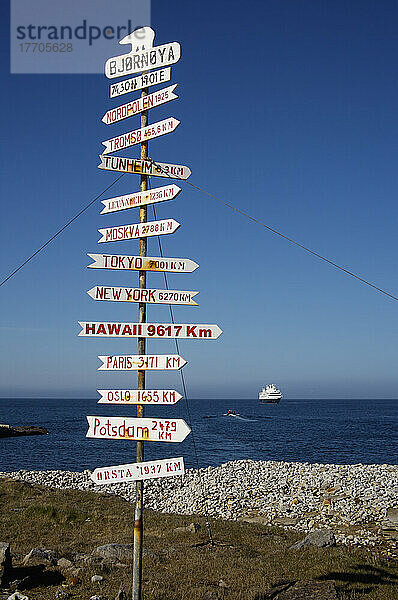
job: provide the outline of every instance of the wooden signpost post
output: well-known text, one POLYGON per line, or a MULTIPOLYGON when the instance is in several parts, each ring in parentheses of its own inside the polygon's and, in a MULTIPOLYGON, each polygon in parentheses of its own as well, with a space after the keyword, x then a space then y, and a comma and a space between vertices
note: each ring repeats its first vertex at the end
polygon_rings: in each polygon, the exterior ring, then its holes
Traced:
POLYGON ((136 77, 110 84, 110 98, 141 90, 141 96, 107 111, 102 120, 107 126, 140 114, 140 127, 102 141, 106 149, 100 157, 99 169, 140 175, 140 190, 102 201, 104 206, 101 215, 138 207, 140 214, 139 222, 130 225, 112 226, 99 230, 101 237, 99 243, 139 239, 139 255, 88 254, 93 261, 88 268, 139 271, 139 287, 128 287, 97 285, 87 292, 95 301, 138 302, 138 322, 114 322, 80 321, 81 329, 79 336, 98 337, 138 338, 138 355, 100 355, 100 371, 136 371, 138 376, 137 389, 99 389, 100 397, 99 404, 136 406, 136 417, 120 417, 88 416, 88 438, 126 440, 136 441, 136 462, 113 466, 96 468, 90 477, 98 485, 125 482, 136 482, 136 495, 134 528, 132 600, 141 600, 143 532, 143 479, 184 475, 184 461, 182 457, 144 462, 144 442, 182 442, 192 430, 182 419, 144 417, 144 405, 173 405, 183 397, 174 389, 146 389, 146 370, 178 371, 188 362, 178 354, 146 354, 146 338, 214 340, 223 332, 217 325, 199 324, 147 323, 146 308, 148 304, 174 304, 196 306, 194 299, 198 291, 190 291, 147 288, 146 275, 148 271, 157 272, 192 273, 199 265, 191 259, 147 256, 147 242, 150 237, 174 233, 181 224, 171 218, 155 221, 147 221, 147 205, 176 198, 182 189, 174 183, 148 190, 148 176, 185 180, 192 172, 187 166, 156 162, 148 158, 148 141, 175 131, 180 122, 174 116, 148 125, 148 111, 177 98, 175 91, 177 84, 149 93, 148 86, 162 84, 171 79, 171 65, 179 61, 181 51, 179 43, 173 42, 153 47, 155 32, 149 27, 143 27, 125 36, 119 43, 131 45, 130 52, 106 60, 105 75, 111 79, 139 73, 136 77), (140 158, 115 156, 111 153, 131 147, 140 144, 140 158))

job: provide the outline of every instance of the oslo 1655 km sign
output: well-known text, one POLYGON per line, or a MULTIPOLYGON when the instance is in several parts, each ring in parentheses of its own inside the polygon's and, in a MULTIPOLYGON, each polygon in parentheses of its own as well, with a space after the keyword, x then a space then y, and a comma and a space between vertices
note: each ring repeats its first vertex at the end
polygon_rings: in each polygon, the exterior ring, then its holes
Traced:
POLYGON ((110 371, 117 370, 127 371, 134 370, 180 370, 187 362, 185 359, 178 355, 113 355, 111 356, 97 356, 103 363, 97 370, 103 370, 110 371))
POLYGON ((96 468, 90 475, 91 480, 98 485, 133 481, 182 475, 184 474, 184 461, 182 456, 176 458, 162 459, 158 460, 99 468, 96 468))
POLYGON ((98 403, 101 404, 111 404, 115 405, 126 404, 147 404, 170 405, 177 403, 182 397, 176 390, 159 390, 115 389, 108 389, 106 390, 97 390, 101 397, 98 403))
POLYGON ((100 214, 106 214, 127 209, 138 207, 149 204, 156 203, 173 199, 181 192, 181 188, 174 184, 170 185, 151 189, 146 191, 133 193, 104 200, 101 201, 105 206, 100 214))
POLYGON ((180 223, 179 223, 173 219, 165 219, 165 220, 137 223, 123 226, 119 226, 101 229, 98 230, 102 236, 98 241, 98 243, 115 241, 119 241, 158 235, 172 234, 180 227, 180 223))
POLYGON ((195 262, 186 258, 143 257, 139 256, 106 254, 87 254, 95 262, 88 265, 88 268, 124 270, 138 270, 160 272, 190 273, 196 270, 200 266, 195 262))
POLYGON ((140 441, 151 441, 182 442, 191 431, 183 419, 162 419, 126 417, 115 417, 87 416, 89 427, 86 437, 90 438, 105 439, 124 439, 140 441))
POLYGON ((182 305, 197 306, 197 303, 192 299, 200 292, 196 291, 186 291, 140 288, 115 287, 111 286, 95 286, 86 292, 95 300, 102 301, 135 302, 161 304, 175 304, 182 305))
POLYGON ((211 340, 217 339, 221 335, 222 331, 217 325, 209 324, 185 324, 163 323, 101 322, 78 322, 82 329, 78 335, 89 337, 110 337, 129 338, 133 337, 156 338, 202 339, 211 340))

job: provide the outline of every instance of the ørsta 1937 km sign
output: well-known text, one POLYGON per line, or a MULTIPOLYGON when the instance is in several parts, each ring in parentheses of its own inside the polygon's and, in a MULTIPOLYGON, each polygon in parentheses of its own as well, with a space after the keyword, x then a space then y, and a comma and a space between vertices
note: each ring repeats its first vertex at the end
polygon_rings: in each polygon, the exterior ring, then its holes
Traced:
POLYGON ((137 77, 136 77, 111 84, 109 89, 110 97, 111 98, 123 95, 130 92, 136 91, 154 85, 165 83, 171 79, 171 67, 167 67, 156 71, 145 73, 137 77))
POLYGON ((156 203, 173 199, 181 192, 181 188, 175 184, 151 189, 146 191, 129 194, 104 200, 101 201, 105 207, 101 212, 101 214, 106 214, 137 207, 149 204, 156 203))
POLYGON ((196 291, 187 291, 141 288, 114 287, 112 286, 95 286, 86 292, 95 300, 102 301, 135 302, 159 304, 171 304, 197 306, 197 303, 192 299, 200 292, 196 291))
POLYGON ((157 235, 173 234, 181 224, 173 219, 166 219, 164 220, 146 222, 100 229, 98 230, 102 236, 97 243, 126 240, 157 235))
POLYGON ((185 359, 178 355, 113 355, 111 356, 97 356, 103 363, 97 370, 101 370, 111 371, 115 370, 125 371, 136 370, 180 370, 187 362, 185 359))
MULTIPOLYGON (((139 52, 132 52, 114 57, 108 59, 105 64, 105 74, 107 78, 111 79, 162 67, 177 63, 181 55, 181 48, 179 42, 171 42, 163 45, 149 48, 139 52)), ((123 39, 118 43, 125 43, 123 39)))
POLYGON ((143 257, 127 255, 101 254, 87 254, 95 262, 88 265, 88 268, 108 269, 117 270, 138 270, 158 272, 191 273, 196 270, 199 266, 196 262, 186 258, 143 257))
POLYGON ((126 389, 121 390, 117 389, 108 389, 106 390, 97 390, 101 397, 97 404, 113 404, 111 405, 131 404, 135 405, 140 404, 172 405, 178 402, 182 397, 176 390, 148 390, 126 389))
POLYGON ((87 416, 89 427, 86 437, 90 438, 105 439, 124 439, 142 441, 154 441, 181 442, 190 434, 191 430, 183 419, 178 419, 138 418, 132 417, 115 417, 87 416))
POLYGON ((90 477, 93 482, 99 485, 105 484, 118 483, 156 478, 161 478, 180 475, 184 475, 184 461, 182 456, 177 458, 161 459, 159 460, 106 467, 97 468, 91 473, 90 477))
POLYGON ((98 166, 99 169, 127 173, 162 177, 185 180, 188 179, 191 174, 189 167, 182 165, 177 165, 166 163, 154 162, 150 160, 129 158, 111 155, 99 155, 101 162, 98 166))
POLYGON ((104 115, 102 118, 102 122, 109 125, 133 116, 142 112, 163 104, 178 98, 174 91, 178 84, 174 84, 145 96, 140 97, 127 103, 109 110, 104 115))
POLYGON ((109 337, 130 338, 134 337, 157 338, 201 339, 212 340, 216 339, 222 334, 222 330, 216 325, 210 324, 186 324, 164 323, 102 322, 82 322, 78 322, 82 329, 78 335, 86 337, 109 337))
POLYGON ((139 129, 133 130, 102 142, 106 147, 103 153, 104 155, 113 152, 130 147, 137 144, 165 135, 174 131, 181 122, 173 117, 170 117, 161 121, 153 123, 150 125, 139 129))

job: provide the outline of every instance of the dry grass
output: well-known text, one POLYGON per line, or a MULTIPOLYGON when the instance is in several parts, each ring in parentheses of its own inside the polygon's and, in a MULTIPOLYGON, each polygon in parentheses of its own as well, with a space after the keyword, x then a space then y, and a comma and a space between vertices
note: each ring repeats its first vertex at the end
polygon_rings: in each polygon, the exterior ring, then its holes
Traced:
MULTIPOLYGON (((213 520, 212 527, 216 543, 213 547, 206 543, 208 539, 204 523, 198 533, 175 532, 174 529, 201 519, 145 511, 144 546, 155 554, 144 555, 144 600, 202 600, 208 592, 226 600, 261 600, 266 590, 277 583, 307 579, 336 580, 340 598, 350 600, 398 600, 398 567, 378 557, 377 552, 369 553, 358 549, 334 548, 324 549, 308 548, 293 552, 287 548, 303 535, 259 525, 213 520), (220 580, 224 581, 227 587, 219 587, 220 580)), ((0 478, 0 541, 10 541, 15 564, 34 546, 55 550, 59 556, 70 557, 76 552, 89 554, 96 546, 108 543, 132 543, 133 506, 117 497, 67 490, 55 490, 0 478)), ((85 570, 80 574, 81 583, 69 589, 74 598, 89 598, 96 593, 113 600, 120 587, 128 591, 131 585, 131 568, 119 568, 103 573, 105 580, 100 584, 91 584, 92 570, 85 570)), ((27 591, 30 599, 53 599, 59 586, 47 584, 27 591)))

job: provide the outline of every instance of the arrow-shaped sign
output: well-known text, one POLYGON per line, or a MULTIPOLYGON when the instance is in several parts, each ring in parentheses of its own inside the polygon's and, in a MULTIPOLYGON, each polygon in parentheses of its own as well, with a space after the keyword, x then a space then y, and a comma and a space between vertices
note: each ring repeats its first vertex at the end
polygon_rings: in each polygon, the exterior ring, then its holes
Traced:
POLYGON ((170 185, 151 189, 146 191, 129 194, 104 200, 101 201, 105 207, 101 212, 101 214, 106 214, 127 209, 174 199, 181 191, 180 187, 174 184, 170 185))
POLYGON ((172 405, 178 402, 183 397, 176 390, 148 390, 126 389, 122 390, 116 389, 108 389, 106 390, 97 390, 101 397, 98 401, 99 404, 110 404, 114 405, 127 404, 140 404, 144 405, 148 404, 165 405, 172 405))
MULTIPOLYGON (((179 61, 181 54, 181 48, 179 42, 171 42, 166 44, 149 48, 139 52, 130 53, 114 57, 108 59, 105 64, 105 76, 110 79, 124 76, 174 64, 179 61)), ((127 43, 123 39, 118 43, 127 43)))
POLYGON ((137 91, 146 87, 164 83, 171 79, 171 67, 167 67, 156 71, 145 73, 137 77, 127 79, 111 84, 109 90, 110 98, 120 96, 130 92, 137 91))
POLYGON ((106 147, 103 153, 104 155, 113 152, 127 148, 139 143, 141 143, 164 135, 174 131, 181 122, 173 117, 168 118, 145 127, 128 132, 102 142, 106 147))
POLYGON ((78 322, 82 329, 78 335, 85 337, 107 337, 136 338, 140 337, 147 338, 158 338, 169 339, 173 338, 186 339, 200 339, 212 340, 216 339, 221 335, 222 331, 217 325, 205 324, 185 324, 163 323, 101 322, 78 322))
POLYGON ((140 441, 182 442, 191 431, 183 419, 160 419, 146 418, 87 416, 89 427, 86 437, 90 438, 105 439, 124 439, 140 441))
POLYGON ((200 266, 195 262, 186 258, 143 257, 127 255, 101 254, 87 254, 95 262, 88 265, 88 268, 108 269, 117 270, 137 270, 159 272, 190 273, 196 270, 200 266))
POLYGON ((102 236, 98 241, 98 243, 133 239, 144 237, 169 234, 173 233, 180 227, 180 223, 179 223, 173 219, 164 219, 166 220, 153 221, 113 227, 101 229, 98 230, 102 236))
POLYGON ((111 109, 104 114, 102 121, 106 124, 112 124, 133 116, 142 112, 163 104, 178 98, 174 91, 178 84, 174 84, 172 85, 152 93, 145 96, 142 96, 123 105, 111 109))
POLYGON ((92 481, 98 485, 115 483, 119 483, 156 478, 161 478, 180 475, 184 475, 184 461, 182 456, 177 458, 173 458, 114 466, 97 468, 91 473, 90 477, 92 481))
POLYGON ((134 370, 179 370, 188 362, 179 355, 124 355, 108 356, 97 356, 103 363, 97 370, 107 370, 105 371, 120 370, 127 371, 134 370))
POLYGON ((95 300, 104 301, 135 302, 162 304, 172 304, 197 306, 197 303, 192 299, 200 292, 196 291, 180 291, 174 290, 130 288, 126 287, 100 286, 95 286, 86 292, 95 300))
POLYGON ((101 162, 97 167, 103 170, 117 171, 132 174, 136 174, 171 178, 184 180, 188 179, 191 174, 189 167, 182 165, 177 165, 166 163, 154 162, 150 160, 129 158, 106 155, 100 155, 101 162))

